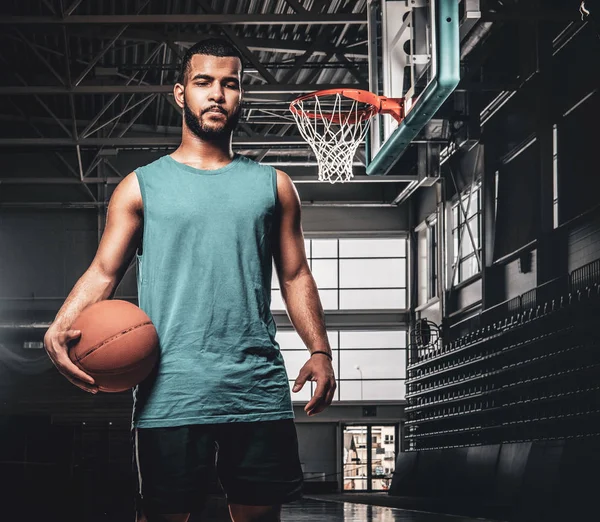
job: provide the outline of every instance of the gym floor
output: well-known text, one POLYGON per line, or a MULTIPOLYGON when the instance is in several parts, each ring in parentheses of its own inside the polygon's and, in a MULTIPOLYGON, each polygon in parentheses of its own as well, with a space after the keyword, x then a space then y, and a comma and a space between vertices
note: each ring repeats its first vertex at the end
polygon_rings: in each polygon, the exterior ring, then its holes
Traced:
MULTIPOLYGON (((435 513, 413 510, 351 502, 345 502, 337 498, 334 500, 330 499, 314 498, 308 496, 301 500, 284 506, 282 512, 282 521, 305 522, 320 520, 331 522, 458 522, 485 522, 485 519, 435 513)), ((230 522, 224 498, 210 498, 204 511, 200 514, 193 514, 187 522, 230 522)))

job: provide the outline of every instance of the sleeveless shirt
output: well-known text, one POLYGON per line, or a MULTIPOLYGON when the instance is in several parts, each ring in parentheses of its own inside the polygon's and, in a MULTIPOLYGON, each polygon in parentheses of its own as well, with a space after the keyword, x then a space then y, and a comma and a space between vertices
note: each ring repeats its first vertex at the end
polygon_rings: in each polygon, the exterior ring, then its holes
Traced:
POLYGON ((151 375, 133 389, 132 428, 163 427, 184 425, 276 420, 294 417, 287 372, 275 335, 276 327, 270 308, 271 298, 272 255, 271 234, 274 224, 277 195, 277 175, 275 169, 239 155, 224 167, 213 170, 201 170, 176 161, 169 154, 135 171, 142 194, 144 218, 142 251, 135 254, 139 307, 147 313, 157 330, 160 348, 159 360, 151 375))

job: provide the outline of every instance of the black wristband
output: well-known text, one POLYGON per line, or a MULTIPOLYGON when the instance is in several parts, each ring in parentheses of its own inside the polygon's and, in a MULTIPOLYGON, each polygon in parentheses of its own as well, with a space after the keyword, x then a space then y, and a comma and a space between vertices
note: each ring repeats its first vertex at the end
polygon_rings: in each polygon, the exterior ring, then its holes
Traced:
POLYGON ((311 357, 316 354, 323 354, 327 356, 331 361, 332 359, 332 358, 331 354, 325 351, 315 351, 311 353, 311 357))

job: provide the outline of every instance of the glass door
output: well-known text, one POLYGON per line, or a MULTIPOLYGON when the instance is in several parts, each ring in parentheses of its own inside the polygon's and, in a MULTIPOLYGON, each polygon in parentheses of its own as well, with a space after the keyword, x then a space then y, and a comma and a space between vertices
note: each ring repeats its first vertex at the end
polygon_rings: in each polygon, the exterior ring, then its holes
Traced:
POLYGON ((392 476, 395 468, 395 464, 398 447, 398 427, 394 425, 345 425, 343 429, 343 487, 345 491, 385 491, 390 488, 392 476))

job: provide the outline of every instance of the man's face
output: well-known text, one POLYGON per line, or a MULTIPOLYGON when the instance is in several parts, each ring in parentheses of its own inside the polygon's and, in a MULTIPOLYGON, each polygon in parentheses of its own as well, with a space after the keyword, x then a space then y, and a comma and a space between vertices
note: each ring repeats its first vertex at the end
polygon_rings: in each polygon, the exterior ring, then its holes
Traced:
POLYGON ((221 138, 231 133, 236 127, 241 111, 241 61, 236 57, 220 57, 196 54, 192 57, 187 75, 183 97, 183 104, 184 116, 187 127, 198 137, 205 140, 213 140, 221 138))

